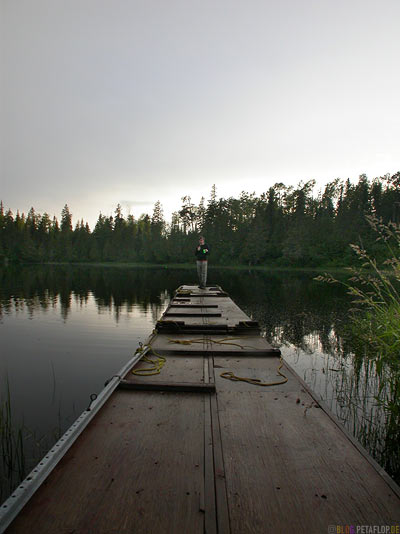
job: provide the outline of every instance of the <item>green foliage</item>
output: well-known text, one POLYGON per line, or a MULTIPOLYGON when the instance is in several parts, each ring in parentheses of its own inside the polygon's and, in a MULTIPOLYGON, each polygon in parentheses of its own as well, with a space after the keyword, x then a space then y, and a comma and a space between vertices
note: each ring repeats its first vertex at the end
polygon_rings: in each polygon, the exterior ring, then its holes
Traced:
POLYGON ((215 184, 206 203, 203 197, 198 205, 194 204, 189 196, 183 196, 181 208, 173 214, 171 224, 165 222, 161 203, 156 201, 152 216, 143 213, 137 220, 131 215, 124 219, 120 204, 116 208, 114 214, 107 216, 100 213, 93 232, 82 219, 72 226, 72 214, 67 204, 62 208, 60 225, 55 217, 51 220, 47 213, 39 215, 32 207, 27 216, 18 213, 14 215, 0 204, 0 261, 27 262, 70 261, 77 262, 103 261, 111 262, 185 263, 193 261, 193 251, 199 233, 204 234, 211 247, 211 259, 214 264, 227 265, 235 264, 300 267, 343 266, 353 265, 356 261, 348 245, 361 239, 378 260, 387 256, 383 242, 376 242, 371 226, 366 222, 365 215, 377 215, 385 223, 400 221, 400 173, 368 181, 366 175, 361 175, 356 185, 337 179, 326 185, 323 192, 313 197, 314 181, 302 182, 295 188, 278 183, 259 196, 243 191, 239 198, 218 198, 215 184))
POLYGON ((377 398, 390 415, 393 425, 398 425, 400 421, 400 297, 399 289, 400 285, 400 225, 392 221, 385 224, 382 219, 375 216, 366 216, 366 222, 377 237, 375 243, 381 243, 386 253, 382 261, 382 248, 380 252, 380 261, 369 253, 362 245, 350 245, 358 260, 359 265, 350 268, 351 276, 347 282, 340 281, 327 274, 317 277, 318 280, 330 283, 340 283, 346 286, 348 292, 353 298, 354 305, 351 328, 358 341, 358 352, 363 355, 367 355, 375 364, 376 373, 381 379, 381 384, 377 398))

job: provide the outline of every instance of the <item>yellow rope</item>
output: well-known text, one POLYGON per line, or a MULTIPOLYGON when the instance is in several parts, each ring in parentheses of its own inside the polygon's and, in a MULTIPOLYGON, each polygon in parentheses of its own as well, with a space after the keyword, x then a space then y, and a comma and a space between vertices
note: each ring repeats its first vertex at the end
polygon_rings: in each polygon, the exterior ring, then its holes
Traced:
POLYGON ((158 357, 157 359, 151 359, 144 355, 140 361, 148 363, 152 365, 152 367, 144 368, 133 370, 131 372, 136 375, 141 376, 150 376, 155 375, 160 373, 166 361, 166 359, 162 357, 158 357))
MULTIPOLYGON (((136 351, 136 353, 144 352, 145 350, 150 349, 157 357, 156 359, 152 359, 143 354, 142 358, 139 360, 148 363, 152 365, 152 367, 131 370, 132 374, 140 376, 150 376, 160 374, 161 371, 166 362, 166 358, 157 353, 152 347, 150 343, 143 345, 141 342, 139 347, 136 351)), ((150 339, 152 340, 154 336, 150 339)))
MULTIPOLYGON (((140 360, 150 364, 151 367, 133 370, 131 372, 136 375, 141 376, 150 376, 160 374, 161 371, 166 362, 166 358, 157 353, 152 347, 150 343, 143 345, 141 342, 139 347, 136 351, 136 353, 145 352, 148 348, 158 357, 155 359, 151 359, 144 354, 140 360)), ((278 375, 282 376, 284 380, 268 383, 263 383, 258 379, 254 379, 246 377, 238 377, 233 372, 227 371, 220 374, 221 378, 229 379, 233 381, 242 381, 253 385, 264 386, 280 385, 286 383, 288 379, 280 370, 284 364, 281 356, 280 360, 280 364, 277 371, 278 375)), ((169 339, 169 342, 178 344, 187 345, 194 343, 198 343, 211 342, 216 344, 229 345, 234 345, 243 349, 247 347, 237 343, 231 343, 232 340, 241 339, 241 338, 228 338, 217 340, 207 339, 209 340, 199 339, 184 340, 176 339, 169 339)), ((154 331, 150 341, 152 341, 156 333, 154 331)))
POLYGON ((168 342, 172 343, 185 345, 189 345, 197 343, 203 344, 204 343, 212 343, 222 345, 227 345, 236 346, 242 349, 250 348, 256 350, 260 350, 259 348, 248 345, 243 345, 239 343, 232 343, 231 341, 237 340, 239 339, 243 339, 244 335, 240 337, 228 337, 221 340, 207 339, 192 339, 188 340, 174 339, 168 338, 168 342))
POLYGON ((221 377, 227 379, 234 381, 241 381, 246 382, 253 385, 262 386, 271 386, 284 384, 289 380, 283 373, 279 372, 283 365, 283 361, 280 357, 280 364, 278 368, 278 375, 283 376, 284 380, 267 383, 262 383, 261 380, 245 377, 240 377, 236 376, 233 372, 227 371, 220 374, 221 377))

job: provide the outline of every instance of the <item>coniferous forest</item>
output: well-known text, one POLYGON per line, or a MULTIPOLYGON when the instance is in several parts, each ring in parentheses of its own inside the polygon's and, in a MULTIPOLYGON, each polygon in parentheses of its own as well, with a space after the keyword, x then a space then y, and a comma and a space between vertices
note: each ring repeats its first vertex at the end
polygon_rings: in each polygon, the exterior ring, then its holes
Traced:
POLYGON ((117 206, 113 215, 100 214, 93 230, 82 219, 73 227, 72 214, 66 204, 62 210, 60 220, 45 213, 40 215, 32 207, 27 214, 13 213, 0 204, 0 260, 14 262, 111 262, 178 263, 192 262, 194 246, 200 233, 204 234, 211 249, 211 260, 214 265, 261 265, 288 267, 338 267, 351 264, 354 259, 349 243, 361 243, 379 259, 385 247, 378 242, 366 219, 365 215, 374 215, 386 222, 400 222, 400 172, 371 180, 362 174, 356 184, 338 179, 328 184, 317 195, 313 194, 315 182, 309 181, 294 187, 278 183, 259 196, 243 192, 239 198, 217 198, 215 185, 208 200, 202 199, 198 205, 193 204, 189 195, 181 198, 181 208, 173 214, 171 222, 164 221, 162 204, 157 200, 151 215, 145 214, 136 219, 131 215, 123 216, 121 206, 117 206))

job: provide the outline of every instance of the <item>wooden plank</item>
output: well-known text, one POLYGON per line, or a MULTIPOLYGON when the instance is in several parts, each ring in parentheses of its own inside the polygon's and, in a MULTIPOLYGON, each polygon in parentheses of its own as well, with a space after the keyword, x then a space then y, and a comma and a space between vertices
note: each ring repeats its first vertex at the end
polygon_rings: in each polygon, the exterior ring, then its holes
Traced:
MULTIPOLYGON (((171 383, 190 382, 196 382, 194 383, 204 382, 204 374, 203 355, 196 355, 196 357, 186 357, 183 355, 178 357, 166 355, 166 361, 159 374, 144 376, 136 375, 130 371, 123 377, 126 380, 145 383, 149 381, 153 382, 158 381, 171 383)), ((152 365, 144 361, 140 361, 134 368, 135 371, 138 370, 148 369, 152 365)), ((154 359, 158 356, 150 354, 149 359, 154 359)))
POLYGON ((191 297, 189 302, 192 304, 201 304, 207 307, 210 305, 218 305, 218 308, 222 310, 225 315, 230 316, 236 315, 249 319, 251 318, 248 315, 228 297, 213 297, 209 295, 207 298, 201 296, 191 297))
POLYGON ((163 317, 176 317, 193 318, 216 317, 221 317, 222 315, 221 313, 217 312, 206 312, 208 311, 200 312, 195 312, 191 310, 184 310, 176 311, 172 310, 174 311, 169 311, 165 313, 164 313, 163 317))
POLYGON ((183 297, 175 297, 170 301, 173 303, 182 302, 187 303, 208 305, 209 304, 217 304, 218 306, 229 301, 234 302, 227 296, 217 296, 209 293, 205 299, 205 295, 198 294, 196 295, 190 295, 183 297))
POLYGON ((200 333, 207 334, 229 334, 228 327, 226 324, 216 323, 210 323, 207 318, 208 323, 204 318, 202 324, 195 320, 194 324, 185 324, 191 319, 186 319, 186 321, 182 321, 178 319, 174 321, 170 319, 166 320, 158 321, 156 325, 156 331, 159 333, 164 333, 177 335, 181 333, 194 334, 200 333))
MULTIPOLYGON (((188 317, 197 317, 201 318, 202 316, 207 315, 211 317, 220 317, 223 319, 220 322, 229 326, 233 327, 238 324, 242 322, 243 323, 250 322, 249 318, 246 314, 242 313, 230 313, 225 310, 221 307, 218 307, 218 312, 207 311, 203 305, 203 312, 194 312, 189 310, 179 310, 179 313, 184 313, 188 317)), ((172 313, 176 312, 167 310, 165 315, 172 313)), ((190 323, 195 324, 200 321, 191 320, 190 323)), ((187 324, 190 321, 186 321, 187 324)))
POLYGON ((122 380, 119 384, 119 388, 127 390, 138 391, 167 391, 205 393, 215 393, 215 384, 197 383, 160 382, 162 381, 154 382, 149 381, 143 382, 137 382, 130 380, 122 380))
MULTIPOLYGON (((191 326, 204 326, 204 324, 217 325, 222 325, 225 329, 227 326, 227 321, 225 317, 221 318, 222 314, 219 312, 215 313, 215 312, 206 313, 189 311, 189 309, 186 313, 183 309, 183 311, 179 311, 175 316, 175 312, 171 312, 171 317, 180 317, 175 321, 179 324, 184 327, 191 326), (217 319, 209 321, 205 319, 210 318, 219 318, 217 319)), ((165 313, 159 321, 174 321, 174 319, 170 319, 169 312, 165 313)))
POLYGON ((213 289, 209 288, 201 289, 197 286, 185 286, 187 287, 179 288, 175 293, 174 297, 185 297, 189 295, 192 296, 205 296, 210 295, 215 296, 222 295, 227 298, 227 293, 222 290, 218 289, 213 289))
POLYGON ((360 443, 343 425, 336 416, 336 415, 331 412, 326 402, 318 399, 317 396, 311 389, 304 380, 299 377, 292 367, 284 360, 284 367, 288 369, 293 375, 295 375, 298 381, 304 390, 308 392, 310 396, 314 399, 315 404, 318 404, 338 427, 340 431, 344 433, 347 438, 360 453, 373 467, 376 471, 390 487, 400 500, 400 488, 388 474, 372 457, 360 443))
POLYGON ((170 308, 196 308, 206 309, 211 308, 216 308, 220 307, 216 304, 187 304, 186 302, 179 304, 170 304, 169 307, 170 308))
POLYGON ((238 329, 243 333, 256 329, 259 334, 259 327, 258 323, 252 321, 231 299, 227 298, 220 299, 209 296, 208 300, 200 296, 190 298, 190 302, 179 309, 179 315, 174 308, 178 308, 182 305, 177 304, 173 301, 164 314, 162 324, 157 325, 163 328, 190 328, 194 326, 202 328, 204 324, 212 324, 214 328, 221 328, 226 330, 226 327, 233 329, 238 329), (170 317, 182 317, 181 313, 185 314, 185 321, 177 320, 176 324, 164 322, 170 317), (215 317, 221 317, 221 321, 206 321, 205 316, 210 318, 215 317), (212 306, 218 308, 218 314, 206 309, 212 306), (190 307, 202 309, 199 313, 190 311, 190 307))
POLYGON ((205 534, 217 534, 216 500, 215 491, 215 478, 214 467, 213 444, 213 438, 211 428, 211 418, 210 397, 205 395, 204 402, 204 476, 204 490, 205 530, 205 534))
POLYGON ((213 444, 214 469, 215 483, 215 494, 217 509, 217 514, 218 534, 231 534, 230 521, 225 473, 224 455, 222 446, 221 437, 220 421, 218 413, 217 401, 216 396, 210 396, 211 424, 213 444))
POLYGON ((152 344, 153 350, 160 355, 172 355, 177 356, 181 354, 189 357, 192 355, 202 355, 229 356, 248 357, 252 356, 263 357, 268 357, 280 355, 280 350, 274 348, 263 338, 259 336, 231 336, 227 334, 221 335, 212 333, 208 334, 189 333, 185 335, 172 332, 167 334, 159 334, 153 339, 152 344))
MULTIPOLYGON (((215 384, 214 367, 213 361, 213 357, 210 355, 208 355, 207 360, 208 365, 208 369, 209 383, 215 384)), ((206 362, 206 357, 205 360, 206 362)))
POLYGON ((210 374, 209 359, 206 355, 203 359, 203 369, 204 383, 210 383, 210 374))
POLYGON ((204 511, 200 509, 204 496, 204 398, 203 394, 179 393, 137 392, 134 396, 130 392, 117 390, 85 432, 81 435, 49 477, 9 527, 8 533, 66 534, 71 532, 105 534, 187 533, 204 534, 204 511))
POLYGON ((240 335, 241 336, 260 335, 260 328, 258 322, 248 321, 241 321, 235 322, 223 317, 216 319, 210 316, 204 315, 200 317, 190 317, 188 314, 185 318, 179 317, 175 318, 166 316, 159 320, 156 325, 156 331, 159 333, 171 332, 184 333, 198 333, 205 332, 209 334, 213 333, 234 336, 240 335))
POLYGON ((174 298, 188 297, 191 298, 196 297, 209 298, 213 297, 222 298, 226 298, 228 295, 228 293, 201 293, 194 292, 190 293, 176 293, 176 295, 174 298))
POLYGON ((209 296, 226 297, 229 295, 218 286, 213 287, 209 286, 201 290, 198 286, 191 286, 185 285, 187 286, 182 286, 178 288, 174 296, 176 297, 195 296, 207 297, 209 296))
POLYGON ((329 525, 358 525, 396 524, 399 517, 400 501, 388 485, 365 460, 326 414, 302 387, 295 377, 286 368, 285 373, 289 375, 289 387, 258 389, 244 383, 235 383, 229 388, 224 380, 216 373, 217 394, 216 398, 220 422, 231 529, 231 533, 291 532, 294 524, 297 533, 326 532, 329 525))
MULTIPOLYGON (((214 357, 214 369, 215 375, 219 378, 222 372, 232 372, 235 376, 259 380, 264 384, 272 384, 277 382, 281 382, 285 379, 277 373, 282 360, 277 356, 266 358, 253 357, 243 358, 221 356, 214 357)), ((291 380, 286 383, 269 386, 257 386, 248 383, 222 379, 219 383, 219 391, 256 391, 261 395, 269 390, 285 393, 289 391, 298 390, 298 385, 296 381, 291 380)), ((286 371, 286 366, 281 367, 281 373, 287 377, 290 375, 286 371)))

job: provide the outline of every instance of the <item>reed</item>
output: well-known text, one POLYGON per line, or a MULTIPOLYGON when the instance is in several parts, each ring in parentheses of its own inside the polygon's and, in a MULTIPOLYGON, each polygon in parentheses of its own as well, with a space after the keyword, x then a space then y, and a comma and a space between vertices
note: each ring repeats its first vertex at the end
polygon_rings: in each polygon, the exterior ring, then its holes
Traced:
POLYGON ((24 478, 26 472, 25 463, 24 440, 24 435, 23 426, 15 428, 13 423, 10 390, 8 380, 6 386, 6 398, 1 401, 0 406, 0 435, 1 473, 0 496, 2 501, 4 496, 12 492, 16 484, 24 478))
MULTIPOLYGON (((0 503, 9 496, 30 471, 62 435, 66 426, 70 425, 78 416, 74 405, 70 417, 63 420, 61 412, 61 400, 58 407, 58 420, 56 426, 41 436, 27 427, 23 421, 16 422, 13 413, 9 382, 7 377, 4 386, 5 394, 0 400, 0 503)), ((53 362, 51 364, 53 382, 52 395, 52 404, 56 401, 56 378, 53 362)))
POLYGON ((391 425, 399 424, 400 416, 400 296, 398 288, 400 284, 400 225, 393 222, 385 224, 379 219, 373 216, 367 216, 367 221, 377 236, 376 240, 385 242, 386 258, 379 262, 360 245, 350 245, 360 262, 357 267, 349 268, 351 275, 347 281, 339 280, 327 273, 315 279, 329 283, 339 283, 345 286, 348 292, 353 298, 354 306, 351 311, 351 333, 356 342, 356 349, 358 356, 367 357, 374 362, 376 372, 380 379, 380 386, 376 395, 377 402, 387 410, 391 425))
POLYGON ((388 367, 382 374, 378 375, 375 363, 372 359, 353 356, 353 363, 351 367, 341 366, 343 371, 339 373, 333 373, 331 377, 337 397, 334 410, 340 420, 345 425, 376 460, 394 479, 398 484, 400 480, 400 456, 399 452, 400 430, 395 413, 385 408, 385 404, 392 402, 393 398, 392 388, 394 384, 391 379, 388 367), (377 398, 381 398, 381 402, 377 402, 377 398))

